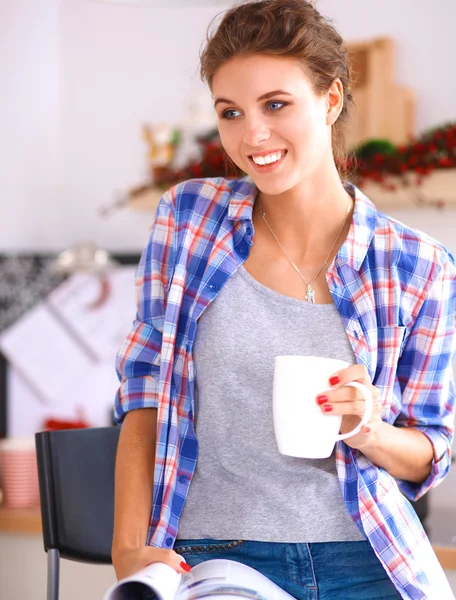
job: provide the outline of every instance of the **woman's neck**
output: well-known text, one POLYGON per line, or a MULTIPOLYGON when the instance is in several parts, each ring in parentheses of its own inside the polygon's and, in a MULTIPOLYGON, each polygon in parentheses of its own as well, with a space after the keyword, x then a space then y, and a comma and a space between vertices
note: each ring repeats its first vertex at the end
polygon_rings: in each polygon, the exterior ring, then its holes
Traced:
POLYGON ((336 170, 335 175, 315 178, 300 182, 297 186, 280 194, 272 196, 260 192, 258 196, 254 211, 254 219, 257 226, 263 227, 260 206, 264 212, 269 225, 282 244, 300 260, 327 252, 341 230, 342 225, 348 225, 347 210, 351 211, 353 202, 344 187, 336 170))

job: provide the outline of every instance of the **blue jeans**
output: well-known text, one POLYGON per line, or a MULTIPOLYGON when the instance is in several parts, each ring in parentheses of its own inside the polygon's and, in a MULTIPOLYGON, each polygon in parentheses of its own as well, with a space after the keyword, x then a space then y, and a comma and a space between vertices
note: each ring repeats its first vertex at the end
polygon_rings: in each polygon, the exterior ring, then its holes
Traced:
POLYGON ((282 543, 235 540, 223 541, 207 539, 177 540, 173 549, 184 558, 191 567, 204 561, 217 558, 231 559, 240 562, 256 569, 298 600, 397 600, 401 598, 367 541, 310 543, 282 543))

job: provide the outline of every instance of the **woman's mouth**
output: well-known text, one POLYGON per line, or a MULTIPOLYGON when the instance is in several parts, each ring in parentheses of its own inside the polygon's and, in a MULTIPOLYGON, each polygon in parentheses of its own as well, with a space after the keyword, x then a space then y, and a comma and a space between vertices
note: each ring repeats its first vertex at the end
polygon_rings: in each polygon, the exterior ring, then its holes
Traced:
POLYGON ((249 159, 256 171, 261 172, 268 172, 276 169, 282 162, 287 153, 287 150, 279 150, 264 154, 250 155, 249 159))

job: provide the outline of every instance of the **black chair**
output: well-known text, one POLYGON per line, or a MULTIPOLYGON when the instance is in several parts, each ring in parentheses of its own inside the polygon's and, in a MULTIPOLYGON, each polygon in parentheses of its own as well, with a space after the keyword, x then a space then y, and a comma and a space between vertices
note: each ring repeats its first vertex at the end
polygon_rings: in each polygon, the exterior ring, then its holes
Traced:
POLYGON ((59 582, 60 558, 97 564, 111 564, 111 548, 113 529, 114 501, 114 473, 116 452, 120 428, 116 427, 95 428, 67 430, 36 433, 35 438, 37 456, 44 548, 48 555, 47 586, 47 600, 59 600, 59 582))

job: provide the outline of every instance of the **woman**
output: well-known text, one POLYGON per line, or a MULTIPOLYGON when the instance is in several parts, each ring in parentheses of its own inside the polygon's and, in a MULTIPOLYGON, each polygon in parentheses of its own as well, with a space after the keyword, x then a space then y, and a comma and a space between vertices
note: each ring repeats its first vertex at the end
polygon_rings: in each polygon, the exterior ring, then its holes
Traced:
POLYGON ((298 599, 449 599, 454 597, 418 519, 403 494, 415 500, 443 479, 449 469, 454 417, 454 394, 451 365, 454 336, 455 263, 448 251, 433 240, 381 214, 357 188, 341 181, 337 166, 344 154, 344 129, 351 103, 349 65, 342 38, 309 3, 301 0, 264 0, 236 6, 227 12, 202 53, 201 70, 212 91, 221 139, 229 158, 248 176, 237 180, 214 179, 185 181, 167 192, 163 197, 137 273, 138 313, 134 327, 117 359, 121 384, 116 404, 116 419, 123 422, 116 468, 116 505, 113 562, 120 579, 154 561, 165 561, 180 572, 208 558, 227 557, 254 566, 298 599), (370 387, 376 401, 372 419, 361 432, 338 444, 332 458, 316 461, 279 455, 272 428, 272 370, 275 355, 305 354, 346 359, 352 365, 330 377, 330 390, 315 399, 325 414, 343 414, 342 432, 353 430, 364 411, 364 403, 344 382, 359 381, 370 387))

